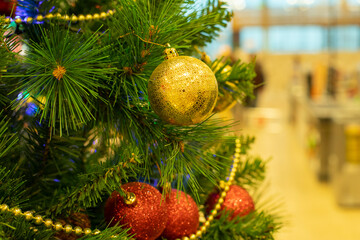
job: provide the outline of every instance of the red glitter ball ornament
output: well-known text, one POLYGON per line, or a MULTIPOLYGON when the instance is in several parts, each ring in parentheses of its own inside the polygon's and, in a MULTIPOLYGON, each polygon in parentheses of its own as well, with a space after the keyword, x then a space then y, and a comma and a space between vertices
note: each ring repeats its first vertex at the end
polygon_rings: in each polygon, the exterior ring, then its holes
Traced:
MULTIPOLYGON (((239 186, 235 185, 231 185, 227 193, 223 203, 221 207, 221 211, 229 211, 233 213, 229 216, 229 220, 233 219, 237 216, 245 216, 254 210, 254 203, 252 198, 246 190, 239 186)), ((218 201, 220 195, 218 192, 210 194, 206 202, 206 212, 209 214, 212 209, 214 208, 218 201)))
POLYGON ((160 236, 165 228, 167 220, 166 208, 164 206, 165 202, 161 202, 162 196, 158 190, 150 185, 144 183, 133 182, 122 185, 122 190, 136 194, 136 200, 134 204, 128 205, 125 203, 123 198, 118 192, 114 191, 111 196, 107 201, 105 205, 104 212, 106 222, 113 226, 117 223, 125 228, 130 228, 128 232, 130 235, 135 234, 135 238, 139 240, 153 240, 160 236))
POLYGON ((199 225, 199 211, 197 205, 193 199, 187 194, 181 191, 173 189, 169 197, 166 198, 166 206, 168 218, 165 230, 164 231, 161 236, 169 240, 173 240, 196 233, 197 229, 199 225))
POLYGON ((10 16, 11 13, 13 17, 15 12, 16 6, 16 0, 0 0, 0 15, 6 14, 4 15, 9 16, 10 16))

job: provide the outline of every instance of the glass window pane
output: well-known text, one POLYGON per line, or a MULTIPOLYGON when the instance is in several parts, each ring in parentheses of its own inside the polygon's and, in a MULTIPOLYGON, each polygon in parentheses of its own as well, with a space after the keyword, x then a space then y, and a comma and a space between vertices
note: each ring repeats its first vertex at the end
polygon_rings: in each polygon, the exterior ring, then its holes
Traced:
POLYGON ((347 3, 352 6, 360 6, 360 0, 347 0, 347 3))
POLYGON ((352 26, 342 26, 332 27, 329 32, 329 38, 330 36, 329 43, 329 50, 333 50, 354 51, 359 49, 360 35, 360 29, 359 27, 355 25, 350 25, 352 26))
MULTIPOLYGON (((246 0, 246 8, 249 9, 260 9, 262 5, 262 0, 246 0)), ((233 2, 235 2, 238 0, 233 0, 233 2)))
POLYGON ((240 35, 240 47, 246 52, 257 52, 262 50, 263 48, 263 29, 260 27, 246 27, 241 30, 240 35))
POLYGON ((274 52, 290 53, 295 52, 318 52, 324 49, 325 43, 324 39, 325 39, 324 29, 319 26, 274 26, 269 28, 268 41, 269 51, 274 52))

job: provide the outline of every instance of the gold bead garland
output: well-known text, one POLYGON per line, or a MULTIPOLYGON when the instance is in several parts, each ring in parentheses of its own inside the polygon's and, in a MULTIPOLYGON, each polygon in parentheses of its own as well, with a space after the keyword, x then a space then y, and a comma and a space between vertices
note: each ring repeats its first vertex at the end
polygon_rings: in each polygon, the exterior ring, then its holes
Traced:
MULTIPOLYGON (((235 176, 240 160, 241 144, 240 139, 236 139, 236 146, 232 169, 231 170, 227 181, 221 181, 219 185, 222 190, 220 196, 217 203, 215 207, 207 218, 205 222, 199 229, 196 233, 189 236, 182 237, 182 238, 176 240, 193 240, 199 238, 206 232, 214 218, 220 209, 223 202, 230 188, 233 183, 235 176)), ((12 213, 16 216, 22 216, 29 221, 33 220, 37 225, 43 224, 48 228, 52 228, 57 231, 63 231, 69 234, 74 233, 79 236, 80 235, 96 235, 100 234, 100 230, 96 229, 92 230, 88 228, 83 229, 78 226, 73 227, 67 223, 64 227, 60 222, 53 223, 52 219, 47 219, 43 220, 43 217, 39 215, 34 216, 32 211, 27 211, 23 213, 20 208, 10 208, 5 203, 0 206, 0 212, 7 212, 12 213)), ((136 196, 132 193, 126 193, 126 200, 130 202, 127 204, 133 204, 136 200, 136 196)), ((33 231, 39 231, 36 228, 32 228, 33 231)))
POLYGON ((101 18, 104 19, 114 14, 116 10, 109 10, 106 12, 101 12, 100 14, 96 13, 92 15, 93 14, 87 14, 86 16, 81 14, 77 16, 76 15, 72 15, 71 17, 67 15, 63 15, 59 13, 53 14, 50 13, 45 15, 38 15, 34 18, 30 17, 22 18, 19 16, 14 17, 16 18, 5 18, 5 23, 9 23, 13 21, 18 24, 22 23, 26 23, 31 24, 34 20, 39 21, 54 19, 68 21, 70 20, 74 22, 79 21, 86 21, 97 20, 101 18))
POLYGON ((180 239, 176 239, 179 240, 193 240, 199 238, 206 232, 214 218, 218 212, 221 208, 222 203, 223 203, 228 191, 229 191, 230 187, 233 183, 238 166, 239 166, 241 149, 241 143, 240 139, 236 139, 235 141, 236 145, 234 158, 233 162, 233 166, 230 172, 228 180, 226 182, 222 181, 220 183, 220 187, 222 190, 219 198, 217 203, 215 207, 207 218, 205 222, 195 234, 190 235, 190 239, 189 237, 183 237, 180 239))
MULTIPOLYGON (((88 235, 93 234, 91 235, 96 235, 100 233, 100 231, 96 229, 92 231, 92 230, 88 228, 82 229, 81 227, 77 226, 73 228, 72 226, 67 224, 68 225, 63 226, 60 222, 52 223, 54 222, 50 219, 46 219, 44 220, 42 216, 38 215, 34 216, 32 211, 27 211, 23 213, 20 208, 9 208, 7 204, 4 204, 0 205, 0 212, 6 212, 14 214, 16 216, 21 216, 25 217, 26 220, 30 221, 34 221, 35 224, 39 225, 43 224, 44 226, 48 228, 52 228, 56 231, 63 231, 69 234, 74 233, 77 235, 84 235, 82 234, 88 235)), ((38 231, 38 229, 34 228, 31 229, 34 231, 38 231)))

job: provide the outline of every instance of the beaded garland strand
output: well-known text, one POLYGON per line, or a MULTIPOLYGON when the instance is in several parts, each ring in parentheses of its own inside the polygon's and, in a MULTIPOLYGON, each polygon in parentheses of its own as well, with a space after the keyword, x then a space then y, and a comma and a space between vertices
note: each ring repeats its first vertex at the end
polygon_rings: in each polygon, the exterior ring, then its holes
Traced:
MULTIPOLYGON (((27 211, 23 213, 21 209, 19 208, 9 208, 7 204, 3 204, 1 205, 0 206, 0 212, 6 212, 14 214, 16 216, 21 216, 25 217, 26 220, 30 221, 34 221, 35 224, 39 225, 43 224, 48 228, 52 228, 57 231, 64 231, 64 232, 69 234, 74 233, 77 235, 97 235, 101 232, 98 229, 92 230, 89 228, 82 229, 82 228, 78 226, 73 227, 67 223, 64 227, 60 222, 55 222, 55 223, 50 219, 45 219, 40 215, 35 215, 34 217, 34 211, 27 211)), ((132 204, 136 201, 136 197, 135 194, 128 192, 125 191, 126 198, 124 199, 126 204, 132 204)), ((39 231, 35 228, 32 228, 34 232, 39 231)))
POLYGON ((68 15, 63 15, 59 13, 53 14, 50 13, 46 15, 39 15, 34 18, 30 17, 22 18, 18 16, 14 18, 7 17, 5 20, 5 23, 9 23, 14 21, 14 22, 18 24, 22 23, 26 23, 30 24, 34 21, 40 21, 54 19, 76 22, 77 21, 86 21, 104 19, 114 14, 116 10, 109 10, 106 12, 104 12, 92 14, 83 15, 81 14, 77 16, 75 15, 70 16, 68 15))
MULTIPOLYGON (((221 193, 217 203, 204 223, 195 234, 193 234, 188 237, 184 237, 176 240, 193 240, 199 238, 206 232, 218 211, 220 210, 228 191, 234 180, 236 172, 240 162, 241 144, 240 139, 236 139, 236 145, 233 163, 233 166, 231 170, 227 181, 221 181, 220 183, 221 193)), ((67 223, 64 227, 60 222, 54 222, 50 219, 46 219, 44 220, 42 216, 38 215, 34 215, 33 211, 27 211, 23 213, 20 208, 10 208, 5 204, 0 205, 0 206, 0 212, 6 212, 14 214, 16 216, 23 216, 26 220, 33 221, 38 225, 43 224, 48 228, 52 228, 57 231, 64 231, 69 234, 74 233, 77 235, 91 235, 89 234, 96 235, 100 234, 100 230, 96 229, 92 230, 88 228, 83 229, 78 226, 73 227, 67 223)), ((131 193, 126 193, 127 197, 125 199, 127 204, 132 204, 136 200, 136 196, 131 193)), ((38 229, 33 228, 34 232, 38 229)))
MULTIPOLYGON (((207 218, 205 222, 199 229, 196 233, 197 234, 193 234, 189 237, 182 237, 181 240, 192 240, 196 239, 200 237, 206 232, 214 218, 218 212, 220 210, 228 191, 234 180, 237 169, 239 165, 240 159, 241 148, 241 144, 240 139, 236 139, 235 143, 236 143, 235 153, 234 155, 233 166, 231 170, 227 181, 221 181, 220 183, 221 193, 217 203, 215 207, 207 218)), ((176 239, 179 240, 181 239, 176 239)))

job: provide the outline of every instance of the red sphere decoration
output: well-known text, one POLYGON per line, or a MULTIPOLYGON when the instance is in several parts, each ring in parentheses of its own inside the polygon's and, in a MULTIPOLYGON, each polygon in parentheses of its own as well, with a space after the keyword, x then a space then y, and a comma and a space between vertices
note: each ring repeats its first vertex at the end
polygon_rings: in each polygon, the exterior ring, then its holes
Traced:
POLYGON ((161 236, 169 240, 173 240, 181 238, 185 236, 190 236, 191 234, 195 234, 199 225, 199 211, 197 205, 193 199, 187 194, 181 191, 177 191, 176 189, 173 189, 170 196, 166 200, 166 207, 168 216, 168 220, 164 231, 161 236))
POLYGON ((135 234, 135 238, 139 240, 153 240, 160 236, 165 228, 167 220, 166 208, 164 206, 165 202, 162 202, 162 195, 157 189, 148 184, 135 182, 133 182, 122 185, 122 189, 128 192, 134 193, 136 196, 136 200, 134 204, 128 205, 125 202, 118 192, 114 191, 111 196, 106 202, 104 212, 106 222, 113 226, 118 223, 120 225, 124 225, 124 228, 130 228, 128 232, 130 235, 135 234))
POLYGON ((0 3, 0 15, 6 14, 4 15, 9 16, 10 16, 11 13, 13 17, 15 12, 16 6, 16 0, 1 0, 0 3))
MULTIPOLYGON (((231 185, 227 193, 223 203, 221 207, 221 211, 229 211, 233 213, 229 216, 229 220, 233 219, 237 216, 245 216, 254 210, 254 203, 252 198, 246 190, 239 186, 235 185, 231 185)), ((220 196, 219 193, 213 193, 209 195, 206 204, 206 210, 208 214, 214 208, 217 203, 220 196)))

